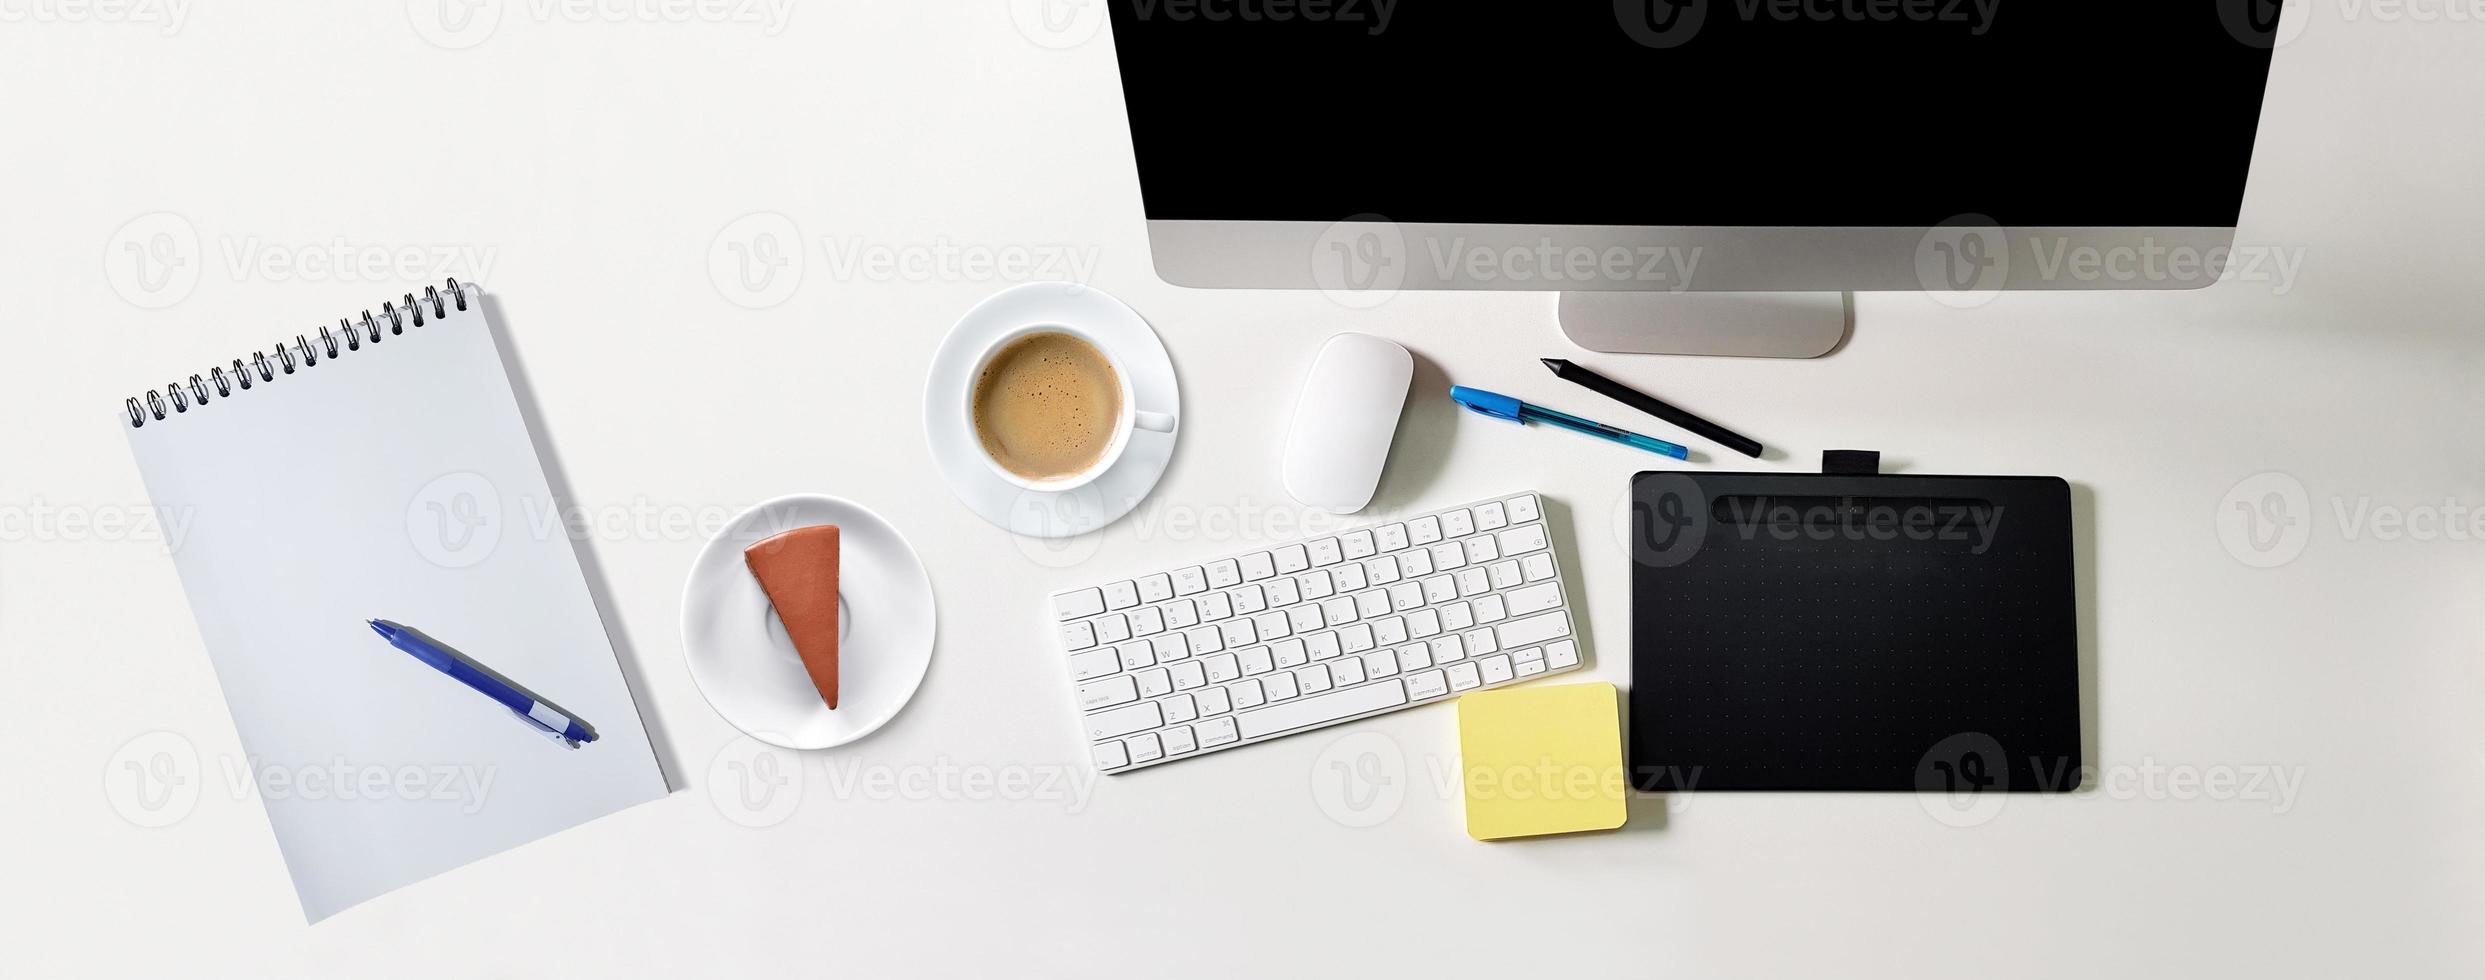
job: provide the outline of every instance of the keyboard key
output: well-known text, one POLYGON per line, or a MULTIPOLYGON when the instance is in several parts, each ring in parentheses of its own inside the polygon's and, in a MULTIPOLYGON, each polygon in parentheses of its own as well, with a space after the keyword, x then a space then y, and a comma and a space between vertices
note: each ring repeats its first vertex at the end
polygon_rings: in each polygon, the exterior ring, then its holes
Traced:
POLYGON ((1118 741, 1097 743, 1091 747, 1098 769, 1108 770, 1121 768, 1130 764, 1128 753, 1123 744, 1118 741))
POLYGON ((1442 630, 1438 616, 1434 609, 1425 608, 1416 610, 1404 617, 1409 635, 1414 638, 1421 639, 1439 634, 1442 630))
POLYGON ((1443 628, 1447 631, 1458 631, 1468 629, 1476 624, 1470 603, 1464 601, 1454 601, 1437 607, 1443 628))
POLYGON ((1378 552, 1374 534, 1368 530, 1357 530, 1339 537, 1344 557, 1348 559, 1361 559, 1370 557, 1378 552))
POLYGON ((1252 619, 1232 619, 1219 626, 1223 646, 1227 648, 1245 646, 1259 641, 1259 635, 1252 619))
POLYGON ((1090 588, 1058 594, 1053 597, 1057 618, 1063 620, 1080 619, 1092 616, 1105 611, 1101 589, 1090 588))
POLYGON ((1385 589, 1373 589, 1358 593, 1354 597, 1356 603, 1358 618, 1369 618, 1384 615, 1393 610, 1393 605, 1385 589))
POLYGON ((1478 595, 1490 590, 1489 577, 1481 568, 1469 567, 1460 570, 1453 577, 1457 584, 1458 596, 1465 597, 1478 595))
POLYGON ((1295 577, 1292 581, 1299 587, 1301 596, 1308 600, 1317 600, 1326 598, 1334 594, 1333 580, 1326 571, 1314 571, 1295 577))
POLYGON ((1385 677, 1394 675, 1399 671, 1395 652, 1384 650, 1375 650, 1362 655, 1360 659, 1368 676, 1373 677, 1385 677))
POLYGON ((1230 596, 1221 592, 1204 595, 1196 601, 1200 616, 1203 622, 1218 622, 1232 617, 1234 612, 1230 596))
POLYGON ((1243 556, 1238 563, 1245 582, 1256 582, 1273 577, 1276 573, 1273 556, 1266 552, 1257 552, 1243 556))
MULTIPOLYGON (((1271 640, 1289 636, 1296 632, 1293 617, 1286 611, 1270 611, 1253 616, 1248 622, 1261 640, 1271 640)), ((1319 613, 1317 607, 1298 605, 1297 609, 1308 611, 1315 619, 1315 626, 1319 613)))
POLYGON ((1205 566, 1206 577, 1211 588, 1222 589, 1241 584, 1242 580, 1238 562, 1231 558, 1210 563, 1205 566))
POLYGON ((1187 661, 1175 665, 1169 669, 1172 679, 1173 689, 1177 691, 1193 690, 1204 686, 1207 682, 1206 672, 1201 663, 1196 661, 1187 661))
POLYGON ((1451 689, 1460 692, 1474 689, 1482 685, 1477 667, 1474 663, 1461 663, 1451 665, 1445 669, 1451 689))
POLYGON ((1233 718, 1215 718, 1194 727, 1199 744, 1203 748, 1210 748, 1234 742, 1239 739, 1238 729, 1233 718))
POLYGON ((1519 562, 1506 560, 1495 563, 1487 569, 1493 589, 1507 589, 1523 583, 1524 577, 1519 562))
POLYGON ((1381 557, 1362 563, 1369 585, 1387 585, 1398 580, 1401 576, 1397 558, 1381 557))
POLYGON ((1510 592, 1503 596, 1511 616, 1523 616, 1559 607, 1563 604, 1559 584, 1548 582, 1529 586, 1510 592))
POLYGON ((1359 658, 1348 657, 1329 664, 1328 669, 1335 687, 1344 687, 1362 683, 1366 680, 1366 676, 1363 661, 1359 658))
POLYGON ((1421 585, 1425 604, 1443 603, 1458 598, 1458 589, 1452 576, 1447 574, 1431 576, 1421 581, 1421 585))
POLYGON ((1338 565, 1331 573, 1337 592, 1350 592, 1366 588, 1368 583, 1364 565, 1358 562, 1338 565))
POLYGON ((1090 740, 1113 738, 1161 727, 1163 722, 1160 708, 1155 702, 1142 702, 1136 704, 1089 713, 1085 719, 1090 740))
POLYGON ((1321 693, 1332 688, 1332 676, 1326 666, 1311 666, 1293 673, 1301 692, 1308 695, 1321 693))
POLYGON ((1332 537, 1313 540, 1305 543, 1312 565, 1317 568, 1336 564, 1344 558, 1339 539, 1332 537))
POLYGON ((1341 626, 1355 621, 1359 616, 1355 599, 1350 596, 1333 596, 1322 601, 1318 606, 1326 626, 1341 626))
POLYGON ((1393 553, 1403 549, 1409 545, 1406 526, 1401 523, 1393 523, 1374 529, 1374 536, 1377 549, 1382 553, 1393 553))
POLYGON ((1471 655, 1480 656, 1497 652, 1500 648, 1494 633, 1490 629, 1472 631, 1462 635, 1465 647, 1471 655))
POLYGON ((1523 619, 1514 619, 1494 627, 1500 646, 1506 648, 1529 645, 1569 635, 1570 629, 1568 614, 1564 612, 1554 612, 1523 619))
POLYGON ((1261 706, 1266 701, 1264 689, 1258 680, 1245 680, 1220 690, 1230 694, 1234 708, 1245 709, 1261 706))
MULTIPOLYGON (((1235 654, 1219 654, 1204 661, 1205 680, 1219 683, 1225 683, 1241 678, 1241 667, 1235 654)), ((1177 687, 1184 687, 1179 681, 1177 676, 1177 687)), ((1188 687, 1200 686, 1195 684, 1188 687)))
POLYGON ((1374 648, 1377 644, 1372 627, 1367 624, 1358 623, 1339 631, 1338 636, 1344 652, 1352 654, 1360 653, 1374 648))
POLYGON ((1432 661, 1437 664, 1444 664, 1464 659, 1467 654, 1459 637, 1455 636, 1441 636, 1428 641, 1432 661))
POLYGON ((1427 549, 1433 566, 1440 571, 1449 571, 1462 567, 1466 562, 1464 548, 1457 542, 1442 542, 1427 549))
POLYGON ((1488 685, 1505 683, 1513 679, 1513 663, 1508 656, 1496 655, 1478 661, 1478 666, 1484 683, 1488 685))
POLYGON ((1476 525, 1480 530, 1497 530, 1506 526, 1509 522, 1504 505, 1499 502, 1491 502, 1473 507, 1476 525))
POLYGON ((1515 661, 1523 663, 1532 661, 1541 662, 1544 658, 1544 653, 1542 647, 1529 647, 1513 651, 1510 655, 1515 661))
POLYGON ((1274 667, 1269 647, 1255 647, 1239 652, 1240 670, 1245 674, 1254 676, 1267 673, 1274 667))
POLYGON ((1199 714, 1193 695, 1187 694, 1178 694, 1158 702, 1164 711, 1167 722, 1177 724, 1195 720, 1199 714))
POLYGON ((1130 622, 1133 636, 1150 636, 1164 631, 1166 627, 1160 610, 1153 607, 1147 607, 1130 614, 1130 622))
POLYGON ((1418 548, 1400 554, 1398 560, 1401 577, 1411 579, 1431 574, 1434 570, 1429 549, 1418 548))
POLYGON ((1281 671, 1270 675, 1261 681, 1262 690, 1267 699, 1272 702, 1284 701, 1296 697, 1300 692, 1294 673, 1281 671))
POLYGON ((1464 537, 1475 532, 1475 527, 1469 512, 1464 509, 1454 509, 1440 515, 1440 523, 1445 537, 1454 538, 1464 537))
POLYGON ((1300 605, 1288 609, 1285 614, 1289 619, 1289 624, 1294 632, 1307 632, 1320 629, 1327 625, 1325 615, 1321 608, 1313 605, 1300 605))
POLYGON ((1429 654, 1429 646, 1425 644, 1410 644, 1396 649, 1395 658, 1401 670, 1411 672, 1432 666, 1429 654))
POLYGON ((1098 641, 1106 643, 1116 643, 1131 638, 1129 624, 1125 616, 1118 614, 1109 614, 1092 621, 1095 626, 1095 637, 1098 641))
POLYGON ((1245 585, 1227 593, 1233 609, 1240 614, 1253 614, 1266 610, 1268 606, 1262 588, 1257 585, 1245 585))
POLYGON ((1408 634, 1405 618, 1393 616, 1383 618, 1372 622, 1376 644, 1381 645, 1395 645, 1408 640, 1408 634))
POLYGON ((1542 660, 1517 662, 1515 666, 1517 676, 1523 678, 1542 674, 1547 671, 1547 666, 1542 660))
POLYGON ((1550 553, 1541 553, 1527 556, 1522 563, 1525 576, 1528 581, 1539 581, 1551 578, 1555 575, 1555 563, 1550 553))
POLYGON ((1341 640, 1337 633, 1325 632, 1304 637, 1308 657, 1314 662, 1337 658, 1343 651, 1341 640))
POLYGON ((1276 665, 1282 668, 1290 668, 1300 666, 1309 662, 1307 646, 1302 639, 1296 638, 1277 643, 1268 648, 1272 651, 1276 665))
POLYGON ((1197 746, 1191 727, 1184 725, 1168 729, 1160 733, 1167 757, 1182 755, 1196 750, 1197 746))
POLYGON ((1093 709, 1128 703, 1139 699, 1139 690, 1135 681, 1130 675, 1121 675, 1081 684, 1077 692, 1081 709, 1093 709))
POLYGON ((1124 610, 1138 605, 1139 599, 1136 583, 1126 580, 1108 584, 1102 588, 1107 610, 1124 610))
POLYGON ((1155 660, 1159 662, 1168 662, 1187 658, 1191 652, 1187 636, 1180 634, 1171 634, 1154 638, 1150 641, 1155 660))
POLYGON ((1408 522, 1408 528, 1411 542, 1416 545, 1429 545, 1442 540, 1441 524, 1438 518, 1431 516, 1424 516, 1408 522))
POLYGON ((1235 718, 1243 737, 1256 738, 1320 724, 1405 704, 1408 699, 1399 681, 1389 680, 1241 714, 1235 718))
POLYGON ((1489 535, 1479 535, 1461 541, 1465 553, 1464 557, 1469 564, 1478 564, 1492 561, 1500 557, 1493 537, 1489 535))
POLYGON ((1449 692, 1443 671, 1435 669, 1407 675, 1404 679, 1406 696, 1411 700, 1422 700, 1442 696, 1449 692))
POLYGON ((1158 607, 1163 611, 1169 629, 1184 629, 1196 625, 1200 622, 1197 610, 1192 600, 1186 599, 1177 599, 1158 607))
POLYGON ((1487 624, 1497 623, 1509 617, 1504 598, 1500 593, 1479 598, 1472 604, 1476 621, 1487 624))
POLYGON ((1183 635, 1193 655, 1217 652, 1226 648, 1223 642, 1221 628, 1213 626, 1201 626, 1184 632, 1183 635))
POLYGON ((1087 622, 1073 622, 1062 626, 1059 631, 1064 647, 1070 651, 1076 651, 1095 646, 1097 642, 1096 634, 1091 624, 1087 622))
POLYGON ((1073 655, 1069 658, 1073 680, 1083 681, 1115 673, 1122 669, 1117 651, 1113 649, 1096 649, 1073 655))
POLYGON ((1276 608, 1290 606, 1303 600, 1297 583, 1292 578, 1281 578, 1268 583, 1264 588, 1270 606, 1276 608))
POLYGON ((1180 596, 1189 596, 1198 594, 1207 590, 1207 585, 1204 570, 1196 565, 1176 570, 1170 573, 1176 594, 1180 596))
POLYGON ((1131 760, 1134 764, 1155 761, 1162 758, 1164 754, 1160 741, 1155 733, 1144 733, 1126 740, 1125 744, 1129 750, 1131 760))
POLYGON ((1169 573, 1159 573, 1154 575, 1144 576, 1137 580, 1139 594, 1142 602, 1153 604, 1162 603, 1174 597, 1172 582, 1169 573))
POLYGON ((1277 569, 1280 574, 1291 574, 1303 571, 1311 567, 1307 551, 1303 544, 1292 544, 1276 549, 1273 553, 1277 569))
POLYGON ((1546 549, 1548 544, 1542 524, 1531 524, 1507 529, 1495 533, 1502 553, 1506 555, 1521 555, 1546 549))
POLYGON ((1143 697, 1156 698, 1173 692, 1168 668, 1151 668, 1131 675, 1136 677, 1138 690, 1143 697))
POLYGON ((1545 648, 1546 660, 1552 669, 1565 669, 1577 666, 1580 661, 1575 642, 1568 640, 1548 644, 1545 648))
POLYGON ((1507 507, 1510 521, 1514 523, 1534 522, 1540 518, 1537 495, 1531 494, 1524 494, 1508 499, 1505 503, 1507 507))
POLYGON ((1209 688, 1194 695, 1197 709, 1202 716, 1213 716, 1223 714, 1231 710, 1232 706, 1229 692, 1224 688, 1209 688))
POLYGON ((1154 665, 1157 661, 1152 645, 1147 643, 1133 643, 1114 648, 1118 653, 1121 669, 1134 671, 1154 665))
POLYGON ((1387 592, 1391 600, 1392 609, 1401 612, 1421 607, 1426 604, 1427 600, 1424 586, 1419 582, 1402 582, 1390 587, 1387 592))

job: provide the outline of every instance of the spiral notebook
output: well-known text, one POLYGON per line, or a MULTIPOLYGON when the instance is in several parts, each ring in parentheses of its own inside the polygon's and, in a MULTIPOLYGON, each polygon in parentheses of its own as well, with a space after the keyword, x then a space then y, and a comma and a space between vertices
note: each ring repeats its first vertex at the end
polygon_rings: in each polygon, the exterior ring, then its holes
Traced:
MULTIPOLYGON (((667 789, 517 401, 476 286, 450 283, 364 313, 125 400, 119 414, 151 500, 192 527, 172 556, 237 729, 248 768, 306 915, 312 922, 389 890, 667 793, 667 789), (375 618, 405 623, 582 720, 598 737, 575 750, 540 736, 498 703, 383 642, 366 623, 375 618)), ((203 777, 222 780, 228 768, 211 764, 203 777)))

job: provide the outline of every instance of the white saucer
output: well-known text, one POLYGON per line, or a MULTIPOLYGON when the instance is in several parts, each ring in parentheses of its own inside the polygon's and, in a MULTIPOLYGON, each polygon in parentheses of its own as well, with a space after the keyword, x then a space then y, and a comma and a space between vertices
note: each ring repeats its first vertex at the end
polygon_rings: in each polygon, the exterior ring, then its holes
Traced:
POLYGON ((878 515, 852 501, 802 493, 770 500, 738 515, 703 547, 686 580, 682 610, 684 649, 692 677, 709 703, 731 724, 761 741, 792 749, 825 749, 860 739, 887 723, 913 696, 928 669, 935 631, 934 599, 924 567, 902 535, 878 515), (838 525, 840 614, 839 707, 832 711, 823 703, 758 580, 749 570, 742 554, 748 546, 778 532, 819 524, 838 525))
POLYGON ((925 428, 935 462, 960 500, 985 520, 1019 535, 1042 538, 1066 537, 1098 530, 1129 513, 1148 495, 1169 464, 1180 428, 1178 384, 1170 357, 1153 328, 1130 307, 1095 287, 1055 282, 1021 284, 992 295, 969 311, 953 328, 933 358, 925 391, 925 428), (994 340, 1021 327, 1049 323, 1075 325, 1101 341, 1111 355, 1130 372, 1137 409, 1176 416, 1175 432, 1133 431, 1127 448, 1112 468, 1089 484, 1068 492, 1031 491, 998 478, 982 460, 982 450, 962 404, 978 356, 994 340))

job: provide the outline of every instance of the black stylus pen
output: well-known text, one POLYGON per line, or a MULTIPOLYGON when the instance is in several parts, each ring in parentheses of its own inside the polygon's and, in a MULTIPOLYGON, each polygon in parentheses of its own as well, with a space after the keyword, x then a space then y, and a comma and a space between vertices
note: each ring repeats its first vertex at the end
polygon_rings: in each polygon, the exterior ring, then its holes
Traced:
POLYGON ((1760 443, 1567 360, 1540 359, 1559 378, 1584 387, 1667 422, 1749 457, 1759 458, 1764 450, 1760 443))

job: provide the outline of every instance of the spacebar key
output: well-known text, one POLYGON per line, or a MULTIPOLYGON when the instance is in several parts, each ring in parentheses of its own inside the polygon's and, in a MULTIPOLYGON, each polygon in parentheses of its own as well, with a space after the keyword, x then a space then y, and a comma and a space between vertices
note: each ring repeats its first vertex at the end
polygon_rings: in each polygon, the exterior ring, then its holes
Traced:
POLYGON ((1337 692, 1305 698, 1237 715, 1241 737, 1249 739, 1315 726, 1360 714, 1406 704, 1407 700, 1401 683, 1396 678, 1337 692))

